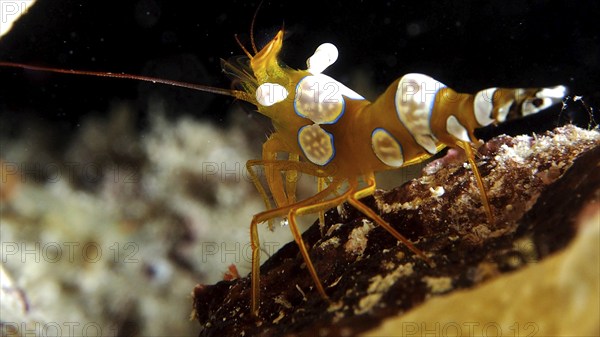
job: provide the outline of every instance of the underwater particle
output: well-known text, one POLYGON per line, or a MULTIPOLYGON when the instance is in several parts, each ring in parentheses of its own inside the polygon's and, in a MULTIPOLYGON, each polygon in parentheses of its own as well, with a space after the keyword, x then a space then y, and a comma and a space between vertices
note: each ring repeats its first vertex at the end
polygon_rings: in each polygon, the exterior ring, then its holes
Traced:
POLYGON ((430 191, 433 197, 438 197, 442 196, 445 192, 443 186, 439 186, 435 188, 431 187, 430 186, 430 191))
POLYGON ((348 238, 348 240, 344 245, 346 253, 356 255, 361 255, 367 247, 368 242, 367 235, 374 227, 373 223, 369 220, 363 219, 363 225, 352 230, 348 238))
POLYGON ((331 237, 331 238, 321 243, 320 246, 322 249, 326 249, 329 246, 336 248, 340 245, 340 238, 336 237, 331 237))
POLYGON ((452 278, 448 277, 431 277, 427 276, 423 278, 423 281, 429 288, 432 294, 438 294, 446 292, 452 289, 452 278))
POLYGON ((422 22, 412 22, 407 25, 406 30, 409 37, 415 37, 423 33, 424 29, 424 23, 422 22))

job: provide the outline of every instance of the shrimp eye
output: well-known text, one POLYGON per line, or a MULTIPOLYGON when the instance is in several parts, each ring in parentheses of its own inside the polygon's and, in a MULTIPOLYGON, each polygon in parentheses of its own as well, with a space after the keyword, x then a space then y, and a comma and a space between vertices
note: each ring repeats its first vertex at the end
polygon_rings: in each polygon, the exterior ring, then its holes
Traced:
POLYGON ((544 100, 540 98, 535 98, 537 99, 534 99, 531 103, 537 108, 541 107, 544 103, 544 100))

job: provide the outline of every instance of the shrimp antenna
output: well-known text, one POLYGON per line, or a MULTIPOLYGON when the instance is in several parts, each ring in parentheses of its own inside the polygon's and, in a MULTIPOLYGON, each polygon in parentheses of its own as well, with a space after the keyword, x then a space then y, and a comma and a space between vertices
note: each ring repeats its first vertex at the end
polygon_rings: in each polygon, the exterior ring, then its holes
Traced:
MULTIPOLYGON (((254 13, 253 18, 251 22, 250 29, 250 35, 251 47, 255 55, 258 53, 258 49, 257 49, 254 37, 254 27, 257 15, 260 8, 263 2, 262 0, 257 7, 254 13)), ((253 56, 246 48, 241 42, 237 34, 235 34, 234 37, 236 41, 239 46, 247 56, 252 60, 253 56)))
POLYGON ((81 70, 71 70, 48 67, 28 65, 19 63, 5 62, 0 61, 0 67, 4 67, 19 68, 28 70, 41 71, 56 73, 71 74, 89 76, 115 78, 128 79, 168 85, 216 94, 230 96, 249 102, 253 102, 251 96, 247 93, 243 91, 220 88, 209 86, 178 81, 173 80, 163 79, 146 76, 121 73, 101 72, 81 70))
POLYGON ((234 34, 234 37, 236 41, 239 46, 248 57, 248 58, 252 59, 253 57, 253 56, 244 46, 239 39, 238 35, 236 34, 234 34))
POLYGON ((253 50, 255 54, 258 53, 258 50, 255 43, 254 34, 254 28, 257 15, 261 6, 263 2, 263 0, 261 0, 261 1, 258 5, 254 13, 253 18, 251 22, 250 31, 250 35, 251 45, 253 50))

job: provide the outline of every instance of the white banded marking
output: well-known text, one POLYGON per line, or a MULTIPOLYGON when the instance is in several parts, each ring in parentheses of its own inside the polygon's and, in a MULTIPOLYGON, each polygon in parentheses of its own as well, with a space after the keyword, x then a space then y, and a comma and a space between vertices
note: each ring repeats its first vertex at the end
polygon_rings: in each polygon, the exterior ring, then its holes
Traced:
POLYGON ((307 59, 307 70, 314 75, 322 73, 324 70, 334 63, 337 59, 339 54, 338 50, 336 46, 330 43, 323 43, 317 48, 312 56, 307 59))
POLYGON ((333 135, 326 131, 316 124, 306 125, 299 129, 298 134, 298 143, 306 158, 314 164, 322 166, 326 165, 335 157, 334 139, 333 135))
POLYGON ((320 124, 332 124, 338 121, 344 113, 345 105, 344 96, 350 98, 360 100, 365 99, 357 93, 331 77, 324 74, 306 76, 300 80, 296 86, 294 105, 295 112, 300 116, 309 119, 315 123, 320 124))
POLYGON ((550 98, 554 99, 561 100, 564 98, 567 93, 567 88, 564 86, 560 85, 550 88, 543 88, 543 89, 536 93, 536 96, 540 98, 550 98))
POLYGON ((322 74, 306 76, 299 81, 296 87, 296 97, 294 103, 294 109, 297 114, 318 124, 333 124, 342 116, 345 107, 345 103, 339 88, 338 82, 332 78, 322 74))
POLYGON ((404 161, 401 144, 386 130, 382 128, 376 128, 372 133, 371 140, 373 152, 380 161, 386 165, 397 168, 403 165, 404 161))
POLYGON ((550 88, 544 88, 540 90, 536 93, 535 97, 525 100, 522 104, 521 111, 523 116, 534 114, 547 108, 562 101, 562 100, 567 93, 567 90, 565 86, 557 86, 550 88))
POLYGON ((494 118, 491 118, 493 110, 493 96, 497 88, 490 88, 478 92, 475 96, 473 106, 474 104, 474 111, 475 117, 479 125, 483 126, 487 126, 494 122, 494 118))
POLYGON ((469 142, 471 141, 467 130, 459 121, 454 115, 452 115, 447 118, 446 123, 446 129, 449 134, 460 140, 465 142, 469 142))
POLYGON ((505 121, 510 111, 511 106, 514 104, 514 100, 510 100, 502 106, 498 108, 498 112, 496 118, 497 121, 501 123, 505 121))
POLYGON ((436 142, 437 140, 432 133, 430 125, 430 116, 439 90, 447 86, 440 82, 426 75, 415 73, 403 76, 399 82, 395 97, 395 106, 397 114, 400 120, 410 133, 418 144, 430 154, 435 154, 437 151, 436 142))

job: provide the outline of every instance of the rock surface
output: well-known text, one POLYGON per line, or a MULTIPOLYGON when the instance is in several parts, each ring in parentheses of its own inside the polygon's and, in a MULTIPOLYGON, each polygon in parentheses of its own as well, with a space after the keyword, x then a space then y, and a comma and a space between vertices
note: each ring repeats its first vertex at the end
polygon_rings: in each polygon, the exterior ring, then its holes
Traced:
POLYGON ((588 214, 579 219, 577 236, 564 251, 559 252, 536 264, 469 290, 460 290, 448 296, 433 299, 405 315, 393 317, 387 320, 379 327, 367 332, 364 336, 423 336, 427 335, 454 336, 600 336, 600 306, 600 245, 600 205, 597 198, 587 209, 588 214))
MULTIPOLYGON (((286 244, 261 267, 261 310, 259 320, 250 316, 250 281, 248 277, 209 285, 198 285, 194 290, 194 316, 202 325, 200 336, 345 336, 356 335, 379 326, 384 319, 392 317, 417 324, 416 331, 423 331, 420 322, 442 322, 457 310, 453 310, 446 316, 439 316, 439 304, 449 292, 456 296, 485 282, 487 286, 518 274, 508 273, 520 269, 528 273, 512 283, 538 292, 521 296, 521 301, 536 302, 543 308, 551 303, 537 298, 557 280, 540 280, 537 273, 552 273, 561 263, 546 267, 544 258, 566 247, 577 232, 577 216, 585 205, 597 201, 600 188, 600 177, 595 173, 600 162, 600 133, 567 126, 539 136, 495 137, 481 148, 479 164, 494 213, 494 222, 488 224, 472 171, 462 163, 432 164, 425 169, 425 175, 388 192, 379 191, 365 202, 380 212, 384 218, 410 239, 437 264, 434 269, 416 257, 383 229, 375 226, 354 209, 344 205, 342 212, 330 211, 326 214, 325 236, 321 236, 318 226, 313 226, 304 233, 304 240, 310 248, 311 258, 331 300, 323 301, 316 291, 295 243, 286 244), (415 307, 422 305, 419 310, 427 310, 428 303, 434 303, 429 315, 411 316, 415 307)), ((498 287, 484 294, 501 296, 496 300, 487 300, 478 294, 447 304, 456 307, 457 302, 473 301, 473 312, 486 313, 463 322, 487 323, 492 322, 503 328, 502 332, 515 334, 508 322, 512 319, 521 334, 526 334, 537 328, 541 331, 570 332, 568 325, 549 331, 546 326, 526 324, 535 320, 535 309, 522 321, 518 318, 522 308, 505 315, 506 307, 526 302, 510 303, 509 298, 520 295, 516 290, 502 294, 498 287)), ((586 265, 594 260, 571 261, 586 256, 576 252, 563 254, 568 262, 562 266, 586 265)), ((590 288, 589 293, 563 291, 563 295, 575 301, 582 296, 592 296, 598 304, 598 291, 590 288)), ((564 269, 558 277, 563 284, 575 282, 578 276, 564 269)), ((380 333, 389 335, 394 328, 380 333)), ((458 326, 465 332, 469 326, 458 326)), ((575 305, 564 308, 576 309, 575 305)), ((409 324, 406 329, 416 328, 409 324)))

